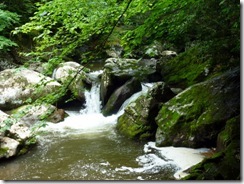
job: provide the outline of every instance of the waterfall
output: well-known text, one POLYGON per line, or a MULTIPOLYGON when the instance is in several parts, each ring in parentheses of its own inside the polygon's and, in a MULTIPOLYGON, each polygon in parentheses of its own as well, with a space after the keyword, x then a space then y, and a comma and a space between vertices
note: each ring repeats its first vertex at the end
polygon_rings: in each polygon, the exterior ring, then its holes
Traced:
MULTIPOLYGON (((43 129, 45 133, 39 136, 40 153, 45 161, 44 172, 47 167, 47 162, 56 165, 57 171, 61 169, 57 159, 61 159, 69 168, 65 167, 63 172, 67 174, 67 179, 78 178, 103 179, 135 179, 140 180, 161 179, 164 173, 172 172, 177 180, 187 174, 182 171, 199 162, 204 158, 202 153, 210 151, 207 149, 195 149, 168 147, 164 147, 160 148, 156 147, 155 142, 149 142, 145 145, 137 142, 135 145, 133 141, 126 139, 122 139, 114 130, 118 117, 123 114, 125 108, 139 97, 147 92, 155 84, 151 83, 142 83, 142 90, 133 95, 123 103, 118 113, 105 117, 101 114, 100 87, 99 76, 103 71, 98 71, 88 74, 93 82, 90 90, 85 91, 86 104, 84 108, 76 111, 66 111, 69 115, 65 120, 56 124, 50 123, 43 129), (52 150, 54 156, 49 157, 49 150, 52 150), (141 153, 140 149, 144 150, 141 153)), ((37 156, 35 160, 31 160, 30 164, 35 161, 34 166, 38 166, 43 164, 39 162, 41 156, 37 156)), ((38 173, 33 177, 41 177, 38 173)), ((54 173, 54 179, 58 174, 54 173)), ((60 172, 58 176, 63 176, 60 172)), ((33 169, 28 172, 32 173, 33 169)))
POLYGON ((90 91, 86 90, 85 93, 86 104, 85 105, 85 109, 81 109, 80 112, 82 114, 89 114, 100 113, 101 111, 101 103, 99 93, 100 95, 100 84, 98 80, 98 76, 103 72, 101 71, 96 71, 89 74, 89 77, 93 80, 91 89, 90 91))
POLYGON ((85 108, 78 111, 66 111, 69 115, 64 121, 57 124, 49 123, 47 127, 44 127, 45 131, 58 132, 62 132, 62 135, 80 133, 83 131, 85 133, 94 132, 100 132, 106 130, 110 130, 114 127, 117 122, 117 118, 124 113, 124 110, 127 105, 138 98, 140 96, 145 93, 151 88, 153 84, 142 84, 142 90, 136 93, 126 100, 122 105, 118 113, 114 114, 110 116, 104 117, 101 112, 100 89, 99 75, 103 72, 101 71, 90 72, 89 76, 92 81, 92 86, 90 90, 85 90, 85 100, 86 98, 85 108))

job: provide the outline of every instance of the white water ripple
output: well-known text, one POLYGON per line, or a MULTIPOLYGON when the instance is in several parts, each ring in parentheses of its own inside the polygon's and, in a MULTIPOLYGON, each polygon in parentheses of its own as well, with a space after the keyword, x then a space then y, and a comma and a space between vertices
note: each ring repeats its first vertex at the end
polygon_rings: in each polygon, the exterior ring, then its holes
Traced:
POLYGON ((124 171, 124 172, 128 171, 134 173, 148 173, 146 174, 154 173, 158 173, 162 170, 166 168, 170 168, 176 171, 174 175, 175 179, 181 179, 181 178, 186 176, 188 174, 183 172, 185 170, 199 163, 204 159, 204 155, 202 153, 208 152, 210 150, 206 148, 196 149, 181 147, 157 147, 155 146, 155 142, 148 142, 144 147, 144 152, 145 154, 140 156, 136 158, 136 160, 141 167, 135 168, 125 166, 119 167, 121 168, 116 168, 116 171, 124 171))

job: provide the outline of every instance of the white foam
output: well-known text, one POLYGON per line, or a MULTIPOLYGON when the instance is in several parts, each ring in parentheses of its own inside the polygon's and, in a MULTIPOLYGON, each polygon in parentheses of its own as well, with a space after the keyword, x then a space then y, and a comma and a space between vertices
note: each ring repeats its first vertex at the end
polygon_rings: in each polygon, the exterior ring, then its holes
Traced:
POLYGON ((181 147, 157 147, 155 146, 155 142, 149 142, 144 146, 144 150, 145 154, 136 158, 136 162, 143 167, 135 168, 134 168, 123 166, 120 168, 116 168, 116 171, 127 171, 139 173, 155 173, 160 172, 161 169, 168 168, 172 168, 176 171, 174 175, 175 179, 179 179, 187 175, 188 174, 183 172, 183 171, 202 161, 204 158, 203 152, 207 152, 210 150, 206 148, 196 149, 181 147))
POLYGON ((96 77, 101 74, 101 71, 91 72, 90 76, 93 80, 93 84, 91 90, 85 92, 85 96, 86 100, 85 108, 79 111, 66 111, 69 115, 65 120, 57 124, 47 123, 47 127, 39 129, 42 131, 61 132, 65 134, 71 132, 68 130, 85 130, 81 132, 91 133, 91 131, 96 132, 100 132, 103 130, 111 130, 117 122, 117 118, 122 115, 126 106, 131 102, 137 99, 141 95, 147 92, 150 87, 152 87, 152 84, 142 84, 143 90, 133 95, 128 99, 124 103, 118 113, 107 117, 104 117, 101 112, 101 103, 99 98, 100 90, 100 84, 96 81, 96 77))
POLYGON ((58 123, 59 124, 48 123, 48 126, 47 126, 41 130, 49 131, 62 132, 66 132, 70 130, 72 131, 73 130, 92 130, 95 132, 102 129, 106 130, 110 125, 114 125, 116 123, 117 117, 118 116, 113 116, 105 117, 100 113, 80 114, 73 113, 62 122, 58 123))

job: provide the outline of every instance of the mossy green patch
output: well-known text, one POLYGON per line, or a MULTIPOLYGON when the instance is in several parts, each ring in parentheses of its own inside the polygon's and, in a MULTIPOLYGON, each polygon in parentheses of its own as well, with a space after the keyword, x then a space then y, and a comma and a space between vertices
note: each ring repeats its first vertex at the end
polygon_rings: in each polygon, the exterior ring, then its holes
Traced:
POLYGON ((9 148, 6 147, 4 148, 1 147, 0 150, 0 158, 5 156, 9 149, 9 148))
POLYGON ((202 83, 196 84, 190 87, 163 105, 156 119, 156 121, 161 131, 161 134, 157 134, 156 141, 158 146, 174 145, 181 146, 200 147, 204 146, 211 147, 215 147, 218 134, 225 125, 226 120, 238 114, 239 113, 240 105, 239 99, 240 99, 239 87, 238 82, 239 74, 238 70, 230 72, 202 83))
POLYGON ((210 64, 210 60, 207 56, 207 54, 203 53, 201 48, 200 46, 196 46, 191 48, 185 52, 180 54, 176 57, 167 61, 162 61, 161 64, 161 73, 163 77, 163 80, 170 85, 177 86, 184 88, 188 87, 204 80, 208 77, 209 73, 209 71, 211 68, 210 64))
POLYGON ((159 110, 160 105, 161 103, 166 101, 174 96, 173 92, 162 82, 159 82, 156 84, 145 94, 136 99, 137 100, 133 102, 126 107, 125 112, 123 115, 118 118, 117 128, 119 132, 130 138, 138 139, 143 140, 155 140, 155 135, 157 127, 156 123, 155 122, 155 117, 159 110))
MULTIPOLYGON (((186 180, 240 180, 240 137, 235 135, 238 135, 238 131, 236 132, 229 132, 228 138, 229 137, 233 137, 230 139, 228 139, 228 143, 227 143, 225 148, 224 148, 219 152, 215 153, 212 157, 206 159, 202 162, 189 169, 189 175, 183 179, 186 180)), ((239 122, 238 117, 235 117, 227 122, 233 121, 231 122, 235 121, 235 124, 231 124, 234 129, 239 127, 240 129, 240 126, 238 126, 239 122)), ((226 131, 230 125, 228 122, 224 131, 226 131)), ((221 134, 223 135, 222 131, 221 134)))

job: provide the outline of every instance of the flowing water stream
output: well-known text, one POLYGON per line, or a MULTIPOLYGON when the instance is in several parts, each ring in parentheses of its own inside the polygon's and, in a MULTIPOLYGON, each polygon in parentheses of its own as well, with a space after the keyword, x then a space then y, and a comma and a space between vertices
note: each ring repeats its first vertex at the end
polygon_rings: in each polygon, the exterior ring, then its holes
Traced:
POLYGON ((135 94, 125 102, 118 113, 108 117, 104 117, 101 113, 101 107, 99 99, 99 83, 96 78, 102 71, 97 71, 90 74, 94 81, 91 90, 85 92, 86 100, 85 108, 66 112, 70 115, 64 121, 57 124, 48 123, 47 127, 41 129, 38 136, 39 144, 28 153, 24 155, 0 165, 0 179, 5 180, 165 180, 174 178, 180 178, 181 170, 189 167, 201 161, 204 157, 201 153, 207 151, 207 149, 196 149, 167 147, 161 148, 156 147, 154 142, 139 142, 127 139, 117 133, 115 127, 118 118, 124 111, 125 106, 147 91, 153 84, 142 84, 143 90, 135 94))

